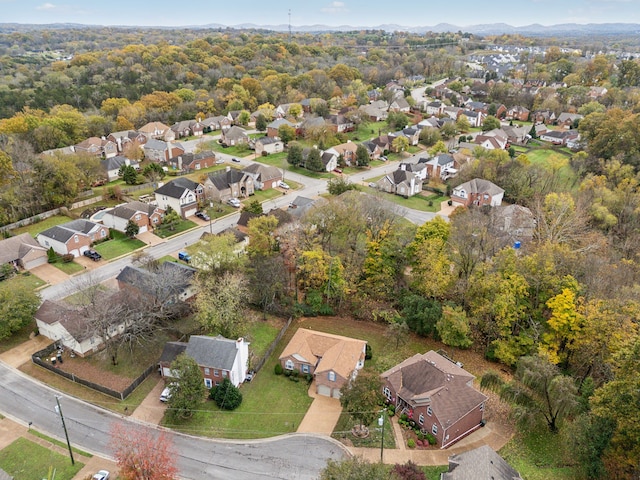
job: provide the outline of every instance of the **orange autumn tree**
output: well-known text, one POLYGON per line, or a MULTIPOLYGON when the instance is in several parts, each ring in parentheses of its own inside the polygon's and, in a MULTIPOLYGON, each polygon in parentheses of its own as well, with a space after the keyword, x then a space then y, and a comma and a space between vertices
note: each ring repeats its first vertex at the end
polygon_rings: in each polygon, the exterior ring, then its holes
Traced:
POLYGON ((177 478, 176 454, 171 438, 164 432, 154 432, 149 429, 128 426, 118 423, 114 423, 111 428, 111 440, 110 444, 119 469, 119 478, 127 480, 173 480, 177 478))

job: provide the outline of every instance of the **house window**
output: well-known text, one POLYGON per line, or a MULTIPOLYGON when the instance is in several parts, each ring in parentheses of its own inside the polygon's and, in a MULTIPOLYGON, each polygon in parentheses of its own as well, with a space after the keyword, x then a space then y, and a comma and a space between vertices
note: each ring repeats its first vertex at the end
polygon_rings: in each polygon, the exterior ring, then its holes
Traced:
POLYGON ((217 380, 215 383, 215 386, 219 386, 220 384, 219 380, 218 382, 217 380))
POLYGON ((482 403, 481 405, 480 403, 480 407, 479 409, 480 411, 484 411, 484 403, 482 403))
POLYGON ((140 214, 136 214, 135 216, 135 220, 139 221, 141 217, 141 216, 140 214))
POLYGON ((422 425, 424 424, 424 415, 421 413, 419 416, 419 424, 422 425))
POLYGON ((438 431, 438 427, 437 424, 434 423, 432 426, 432 430, 431 430, 433 435, 437 435, 438 431))
POLYGON ((217 377, 219 376, 219 371, 216 369, 214 369, 214 376, 217 377))
POLYGON ((223 378, 227 378, 228 376, 228 372, 223 370, 222 372, 222 376, 223 378))
POLYGON ((204 368, 204 374, 206 375, 210 375, 210 369, 208 368, 204 368))
POLYGON ((75 235, 74 237, 74 241, 75 243, 79 243, 79 239, 78 235, 75 235))
POLYGON ((102 238, 106 237, 107 233, 108 232, 104 229, 102 229, 101 232, 101 236, 102 238))
POLYGON ((292 360, 288 359, 285 363, 285 369, 289 370, 293 370, 294 366, 294 364, 292 360))
POLYGON ((335 372, 331 371, 328 374, 328 380, 330 381, 334 381, 336 380, 336 376, 335 372))
POLYGON ((309 373, 310 369, 309 370, 309 365, 303 364, 302 367, 302 372, 305 373, 309 373))
POLYGON ((383 392, 384 396, 389 400, 391 399, 391 392, 389 388, 388 387, 384 387, 383 392))
POLYGON ((204 380, 206 388, 208 389, 212 388, 212 383, 211 379, 207 378, 204 379, 204 380))
POLYGON ((427 414, 430 416, 432 416, 432 412, 433 414, 431 407, 429 407, 431 406, 427 407, 427 414))

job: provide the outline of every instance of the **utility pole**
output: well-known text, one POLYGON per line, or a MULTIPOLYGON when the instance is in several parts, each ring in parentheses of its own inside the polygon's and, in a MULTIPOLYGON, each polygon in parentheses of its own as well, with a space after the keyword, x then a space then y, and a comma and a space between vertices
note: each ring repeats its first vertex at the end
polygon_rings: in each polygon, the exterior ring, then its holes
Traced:
POLYGON ((384 426, 385 420, 386 408, 382 410, 380 418, 379 417, 378 422, 381 427, 381 445, 380 462, 383 463, 383 459, 384 437, 384 426))
POLYGON ((75 464, 73 455, 66 426, 63 415, 59 400, 59 396, 56 396, 56 401, 57 405, 56 407, 56 411, 60 416, 66 439, 70 457, 72 465, 74 465, 75 464))
POLYGON ((289 23, 288 27, 289 31, 289 42, 291 42, 292 33, 291 24, 291 9, 289 9, 288 12, 289 23))

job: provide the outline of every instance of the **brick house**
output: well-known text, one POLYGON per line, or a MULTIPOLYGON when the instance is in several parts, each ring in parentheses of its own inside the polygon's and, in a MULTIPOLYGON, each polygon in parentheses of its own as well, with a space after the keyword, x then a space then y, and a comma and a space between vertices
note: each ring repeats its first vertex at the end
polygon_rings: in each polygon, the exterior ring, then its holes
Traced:
POLYGON ((102 217, 102 223, 106 226, 121 232, 125 232, 128 222, 132 220, 139 228, 139 233, 143 233, 154 228, 161 223, 164 210, 154 205, 145 203, 138 201, 133 201, 128 203, 120 205, 106 212, 102 217))
POLYGON ((198 202, 204 199, 204 186, 185 177, 181 177, 163 185, 154 191, 155 197, 159 207, 165 211, 170 207, 181 216, 184 218, 195 215, 198 208, 198 202))
POLYGON ((236 388, 246 380, 249 356, 248 347, 249 343, 242 338, 235 340, 228 339, 221 336, 215 337, 192 335, 187 342, 167 342, 159 361, 159 370, 163 377, 172 377, 170 367, 171 362, 180 354, 184 353, 195 360, 203 374, 205 386, 209 389, 220 384, 227 377, 236 388))
POLYGON ((471 205, 480 206, 488 205, 493 207, 501 205, 504 194, 504 190, 488 180, 475 178, 454 188, 451 195, 451 199, 453 203, 467 207, 471 205))
POLYGON ((383 394, 389 403, 394 405, 398 414, 405 413, 425 431, 435 436, 440 447, 444 449, 482 426, 484 408, 487 397, 473 387, 474 376, 467 372, 461 366, 432 351, 422 354, 417 354, 381 374, 383 385, 383 394))
POLYGON ((407 198, 418 194, 422 191, 423 181, 418 174, 405 170, 400 169, 386 175, 376 183, 378 189, 385 192, 399 195, 407 198))
POLYGON ((260 190, 266 190, 276 188, 278 184, 283 178, 283 173, 279 168, 258 163, 253 163, 243 169, 243 172, 253 178, 255 189, 260 190))
POLYGON ((38 234, 36 239, 41 246, 47 249, 52 248, 59 255, 71 254, 77 257, 81 256, 95 241, 106 239, 109 234, 109 230, 106 226, 83 219, 78 219, 70 222, 52 227, 38 234))
POLYGON ((316 393, 325 396, 340 398, 340 389, 364 366, 366 341, 320 332, 299 328, 285 348, 279 358, 280 363, 284 370, 296 371, 304 375, 308 374, 313 376, 316 384, 316 393))
POLYGON ((218 171, 209 173, 204 183, 204 190, 206 198, 210 200, 225 201, 231 198, 245 198, 255 193, 255 187, 253 177, 244 172, 227 166, 225 171, 218 171))

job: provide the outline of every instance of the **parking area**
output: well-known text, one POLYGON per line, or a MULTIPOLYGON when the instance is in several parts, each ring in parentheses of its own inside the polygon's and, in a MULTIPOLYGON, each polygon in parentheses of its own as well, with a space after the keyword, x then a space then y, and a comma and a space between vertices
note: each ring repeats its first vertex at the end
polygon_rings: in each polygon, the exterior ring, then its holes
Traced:
POLYGON ((30 270, 32 274, 37 276, 45 282, 51 285, 57 284, 66 281, 69 277, 68 275, 52 265, 47 263, 43 265, 36 267, 30 270))
POLYGON ((310 433, 323 434, 329 436, 331 435, 339 419, 342 409, 339 399, 329 397, 321 395, 315 393, 316 388, 315 379, 310 386, 308 395, 314 398, 312 403, 300 424, 297 430, 298 433, 310 433))

